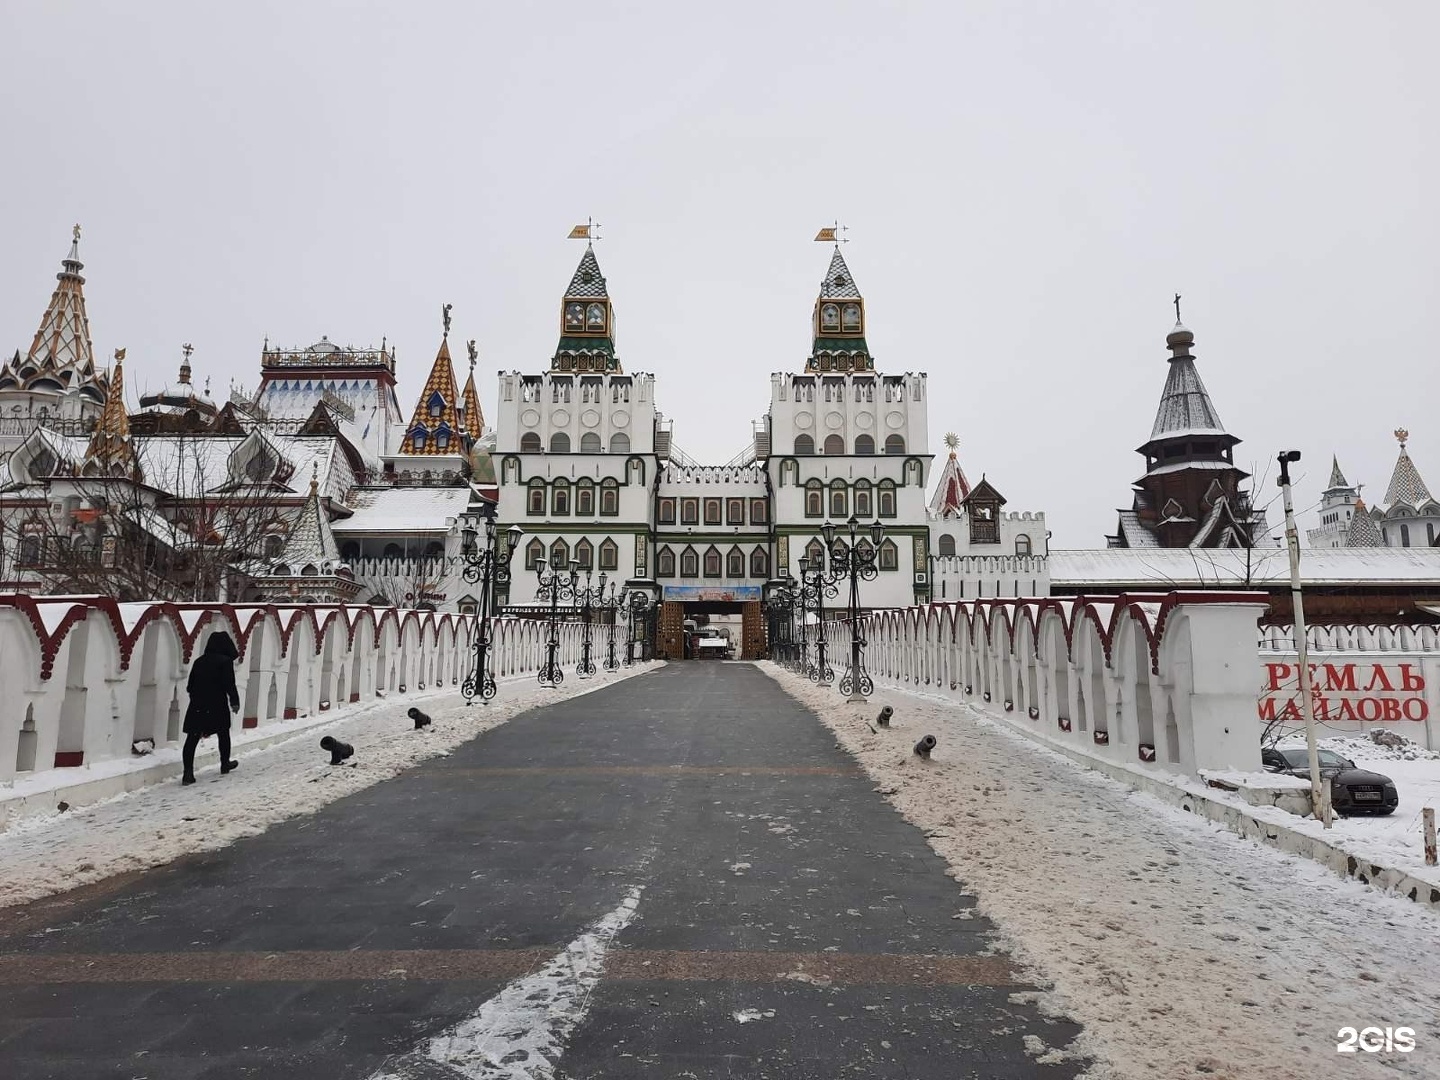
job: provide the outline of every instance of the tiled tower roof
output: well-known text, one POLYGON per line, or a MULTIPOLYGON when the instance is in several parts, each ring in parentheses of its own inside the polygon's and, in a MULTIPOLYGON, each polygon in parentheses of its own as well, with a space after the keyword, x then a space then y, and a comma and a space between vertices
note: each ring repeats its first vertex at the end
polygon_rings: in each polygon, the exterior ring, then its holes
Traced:
POLYGON ((600 270, 592 245, 588 245, 566 291, 566 297, 587 298, 604 298, 608 297, 606 280, 600 270))
POLYGON ((845 261, 838 244, 834 250, 829 267, 821 284, 820 296, 827 298, 860 298, 861 294, 845 261))
POLYGON ((561 334, 550 370, 566 372, 601 372, 620 373, 622 369, 615 353, 614 309, 609 297, 607 283, 599 267, 592 245, 588 244, 561 302, 561 334))
POLYGON ((1346 533, 1345 547, 1381 547, 1385 546, 1381 532, 1361 498, 1356 498, 1354 511, 1346 533))
POLYGON ((131 439, 128 417, 124 402, 123 349, 118 349, 115 354, 115 363, 103 409, 87 449, 81 471, 91 475, 121 475, 139 479, 140 471, 131 439))
POLYGON ((869 351, 865 335, 865 306, 863 298, 837 244, 814 305, 812 352, 806 363, 806 372, 858 373, 874 370, 874 360, 869 351))
POLYGON ((1400 443, 1400 450, 1385 497, 1385 508, 1388 509, 1402 503, 1411 507, 1417 507, 1434 500, 1408 453, 1406 446, 1409 432, 1399 428, 1395 433, 1400 443))
POLYGON ((296 521, 290 532, 280 560, 295 573, 300 573, 306 566, 313 566, 323 573, 328 573, 341 564, 341 559, 328 516, 321 503, 318 491, 318 477, 312 475, 309 492, 296 521))
POLYGON ((94 376, 93 352, 83 291, 84 279, 79 272, 84 268, 78 254, 79 226, 75 226, 71 249, 57 277, 57 284, 25 359, 39 365, 48 363, 61 370, 70 369, 83 377, 94 376))
POLYGON ((472 441, 477 440, 483 436, 485 428, 484 418, 475 383, 474 372, 474 362, 472 358, 469 373, 462 397, 462 422, 465 433, 472 441))
POLYGON ((417 402, 413 417, 407 429, 401 448, 402 454, 457 454, 462 452, 460 437, 463 431, 459 415, 459 401, 447 335, 443 338, 429 376, 417 402))
POLYGON ((1196 368, 1191 350, 1195 336, 1178 322, 1167 338, 1167 345, 1172 352, 1168 374, 1150 436, 1152 441, 1180 433, 1202 433, 1225 434, 1225 429, 1196 368))
POLYGON ((1348 489, 1351 487, 1342 472, 1338 462, 1338 457, 1332 455, 1332 470, 1326 491, 1348 489))

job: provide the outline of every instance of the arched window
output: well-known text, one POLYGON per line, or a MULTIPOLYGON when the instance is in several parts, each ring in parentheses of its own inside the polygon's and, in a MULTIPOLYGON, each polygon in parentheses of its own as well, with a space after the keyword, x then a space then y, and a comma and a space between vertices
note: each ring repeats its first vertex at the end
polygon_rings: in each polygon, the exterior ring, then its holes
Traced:
POLYGON ((656 572, 658 578, 670 578, 675 576, 675 553, 667 546, 660 548, 656 556, 656 572))
POLYGON ((750 577, 762 579, 767 578, 769 571, 768 554, 765 548, 757 547, 751 551, 750 560, 750 577))
POLYGON ((600 437, 597 433, 591 432, 586 432, 582 434, 580 442, 580 453, 598 453, 602 452, 602 445, 600 437))
POLYGON ((843 455, 845 452, 845 445, 843 437, 837 434, 832 434, 827 436, 824 442, 824 454, 831 456, 843 455))
POLYGON ((858 332, 861 327, 861 312, 859 304, 849 303, 843 306, 842 323, 845 332, 858 332))
POLYGON ((840 310, 837 304, 824 304, 821 309, 820 318, 822 332, 838 332, 840 328, 840 310))
POLYGON ((861 479, 855 483, 853 495, 854 507, 853 511, 856 517, 863 519, 871 518, 874 512, 873 507, 872 487, 869 481, 861 479))
POLYGON ((416 427, 411 434, 412 453, 424 453, 426 449, 428 434, 424 428, 416 427))
POLYGON ((699 558, 694 548, 688 546, 681 552, 680 567, 680 573, 682 577, 689 578, 699 577, 699 558))
POLYGON ((907 461, 906 470, 906 483, 918 487, 924 487, 923 474, 923 467, 921 462, 917 460, 907 461))
POLYGON ((630 443, 629 436, 623 432, 617 432, 612 434, 609 445, 610 452, 616 454, 630 453, 630 443))
POLYGON ((404 552, 400 545, 392 542, 386 545, 383 550, 383 558, 388 559, 398 559, 403 557, 404 552))
POLYGON ((428 415, 433 418, 437 418, 442 415, 444 408, 444 398, 437 392, 432 394, 428 402, 428 415))
MULTIPOLYGON (((627 464, 629 482, 640 486, 645 484, 645 462, 638 458, 632 458, 627 464)), ((628 436, 625 441, 625 452, 628 452, 628 436)))
POLYGON ((704 560, 704 576, 717 578, 722 576, 722 561, 721 554, 717 548, 712 545, 705 553, 704 560))
POLYGON ((886 437, 884 445, 884 452, 888 455, 905 454, 905 444, 904 437, 897 433, 886 437))
POLYGON ((590 479, 581 479, 576 483, 575 502, 575 511, 577 516, 593 516, 595 511, 594 484, 590 479))
POLYGON ((793 460, 788 459, 781 462, 780 473, 780 486, 792 485, 798 482, 798 463, 793 460))
POLYGON ((899 568, 898 549, 894 542, 887 538, 880 544, 878 554, 878 568, 883 571, 893 571, 899 568))
POLYGON ((551 500, 552 514, 556 516, 568 516, 570 512, 570 487, 568 481, 562 479, 558 479, 553 482, 551 500))
POLYGON ((882 518, 893 518, 897 516, 896 503, 896 494, 893 482, 887 479, 881 481, 878 492, 878 516, 882 518))
POLYGON ((805 516, 810 517, 824 517, 824 491, 820 480, 813 478, 806 483, 805 502, 805 516))
POLYGON ((604 305, 599 303, 592 303, 587 307, 586 326, 587 331, 603 331, 605 327, 605 312, 604 305))
POLYGON ((550 442, 550 452, 555 453, 570 453, 570 439, 568 434, 564 432, 556 432, 552 434, 550 442))
MULTIPOLYGON (((269 533, 264 540, 264 554, 270 558, 279 558, 283 551, 285 542, 284 535, 277 533, 269 533)), ((396 555, 399 555, 398 545, 389 545, 396 548, 396 555)))
POLYGON ((830 517, 838 521, 843 521, 849 516, 848 501, 848 494, 845 483, 840 480, 832 481, 829 495, 830 517))
POLYGON ((856 455, 873 455, 875 452, 875 445, 873 437, 867 434, 861 434, 856 437, 854 451, 856 455))
POLYGON ((1030 536, 1026 534, 1020 534, 1016 537, 1015 544, 1015 553, 1019 556, 1028 556, 1032 554, 1032 544, 1030 536))
POLYGON ((618 491, 617 482, 612 478, 606 478, 602 483, 600 495, 600 512, 602 516, 613 516, 618 515, 618 491))
POLYGON ((956 545, 954 536, 949 534, 944 534, 939 537, 938 542, 938 555, 943 556, 956 556, 956 545))
POLYGON ((530 480, 527 495, 527 514, 531 516, 543 516, 546 512, 546 494, 544 481, 537 477, 530 480))
POLYGON ((444 546, 442 542, 438 541, 432 541, 425 546, 424 558, 438 558, 444 556, 444 546))
POLYGON ((743 551, 737 547, 732 547, 726 558, 727 563, 726 572, 727 576, 733 578, 742 578, 746 576, 746 560, 743 551))
POLYGON ((794 449, 795 456, 813 456, 815 451, 814 441, 812 436, 802 433, 795 436, 794 449))
POLYGON ((612 539, 606 538, 601 544, 599 550, 599 570, 614 571, 618 569, 619 547, 612 539))
POLYGON ((525 552, 525 568, 532 571, 536 569, 537 565, 545 550, 542 541, 534 537, 527 545, 525 552))
POLYGON ((557 538, 550 546, 550 564, 552 568, 568 570, 570 558, 568 545, 563 539, 557 538))
POLYGON ((443 428, 437 432, 435 437, 436 449, 440 452, 445 452, 449 450, 450 434, 448 428, 443 428))
POLYGON ((593 561, 594 551, 593 546, 588 540, 583 538, 574 545, 574 558, 578 563, 581 570, 593 569, 593 561))
POLYGON ((824 544, 816 537, 807 545, 806 554, 809 560, 809 566, 811 570, 825 567, 826 557, 824 544))
POLYGON ((542 452, 542 441, 540 435, 534 432, 527 432, 521 436, 519 448, 521 452, 542 452))
POLYGON ((1407 548, 1411 546, 1410 541, 1410 536, 1408 524, 1401 523, 1399 527, 1400 532, 1401 546, 1407 548))
POLYGON ((41 562, 42 550, 42 542, 40 537, 28 534, 21 539, 18 557, 19 565, 26 566, 35 566, 41 562))

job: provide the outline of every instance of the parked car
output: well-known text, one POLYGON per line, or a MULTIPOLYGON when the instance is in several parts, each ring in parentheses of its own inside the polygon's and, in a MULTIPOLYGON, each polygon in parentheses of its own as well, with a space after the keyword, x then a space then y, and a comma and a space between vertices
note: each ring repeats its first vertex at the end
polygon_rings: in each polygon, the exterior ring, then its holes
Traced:
MULTIPOLYGON (((1336 812, 1345 815, 1365 813, 1388 815, 1398 807, 1398 793, 1395 783, 1389 777, 1357 767, 1354 762, 1333 751, 1321 748, 1317 751, 1321 777, 1330 781, 1332 806, 1336 812)), ((1280 749, 1268 747, 1262 750, 1262 764, 1268 771, 1287 774, 1306 779, 1310 778, 1308 751, 1304 747, 1280 749)))

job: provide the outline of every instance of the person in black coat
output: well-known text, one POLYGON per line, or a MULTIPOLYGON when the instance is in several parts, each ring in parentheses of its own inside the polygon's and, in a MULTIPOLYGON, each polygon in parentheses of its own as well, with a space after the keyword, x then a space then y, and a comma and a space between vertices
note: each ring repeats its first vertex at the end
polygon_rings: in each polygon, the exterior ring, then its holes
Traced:
POLYGON ((184 770, 182 784, 195 784, 194 767, 195 751, 200 739, 209 735, 217 735, 222 775, 231 771, 238 765, 230 756, 230 716, 240 708, 233 664, 239 656, 236 647, 228 632, 220 631, 210 635, 202 656, 193 663, 187 682, 189 701, 183 726, 186 737, 182 751, 184 770))

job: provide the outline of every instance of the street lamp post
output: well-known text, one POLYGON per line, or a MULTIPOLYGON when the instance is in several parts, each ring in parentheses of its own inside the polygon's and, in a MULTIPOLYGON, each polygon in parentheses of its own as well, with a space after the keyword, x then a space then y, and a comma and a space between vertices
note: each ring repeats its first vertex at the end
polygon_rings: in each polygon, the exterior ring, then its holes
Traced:
POLYGON ((578 562, 571 560, 567 566, 558 566, 547 573, 547 560, 542 556, 536 560, 537 600, 549 600, 548 633, 545 663, 537 674, 537 681, 541 686, 554 687, 563 684, 563 672, 558 661, 559 646, 558 607, 560 599, 575 599, 578 586, 578 562))
MULTIPOLYGON (((828 644, 825 634, 825 597, 837 597, 839 576, 833 571, 827 573, 823 559, 816 560, 813 567, 808 556, 802 556, 799 562, 801 574, 801 599, 802 627, 804 626, 806 606, 812 607, 817 617, 816 632, 816 662, 810 666, 806 674, 813 681, 822 686, 828 686, 834 679, 834 672, 828 661, 828 644)), ((826 550, 833 552, 834 526, 828 522, 821 528, 826 538, 826 550)))
POLYGON ((860 547, 859 523, 857 517, 851 516, 847 523, 849 534, 849 548, 843 554, 832 547, 831 558, 836 565, 833 572, 849 577, 849 616, 851 627, 851 651, 849 668, 838 684, 840 692, 847 695, 850 702, 864 702, 873 691, 873 682, 864 666, 864 650, 866 642, 861 633, 860 620, 859 583, 863 580, 874 580, 878 575, 878 553, 884 537, 883 527, 878 520, 870 526, 870 545, 862 551, 860 547))
POLYGON ((507 530, 503 548, 497 548, 498 533, 494 505, 486 502, 477 513, 463 515, 461 519, 463 578, 468 584, 480 583, 474 664, 461 687, 468 705, 477 697, 487 702, 496 696, 497 687, 489 662, 489 652, 493 642, 490 622, 494 591, 510 582, 509 565, 523 532, 519 525, 513 525, 507 530))
POLYGON ((603 571, 599 574, 598 587, 591 585, 591 572, 587 567, 584 587, 576 590, 576 599, 581 608, 583 630, 581 656, 575 673, 582 679, 592 678, 596 671, 593 659, 593 614, 596 607, 603 606, 603 598, 606 586, 607 574, 603 571))

